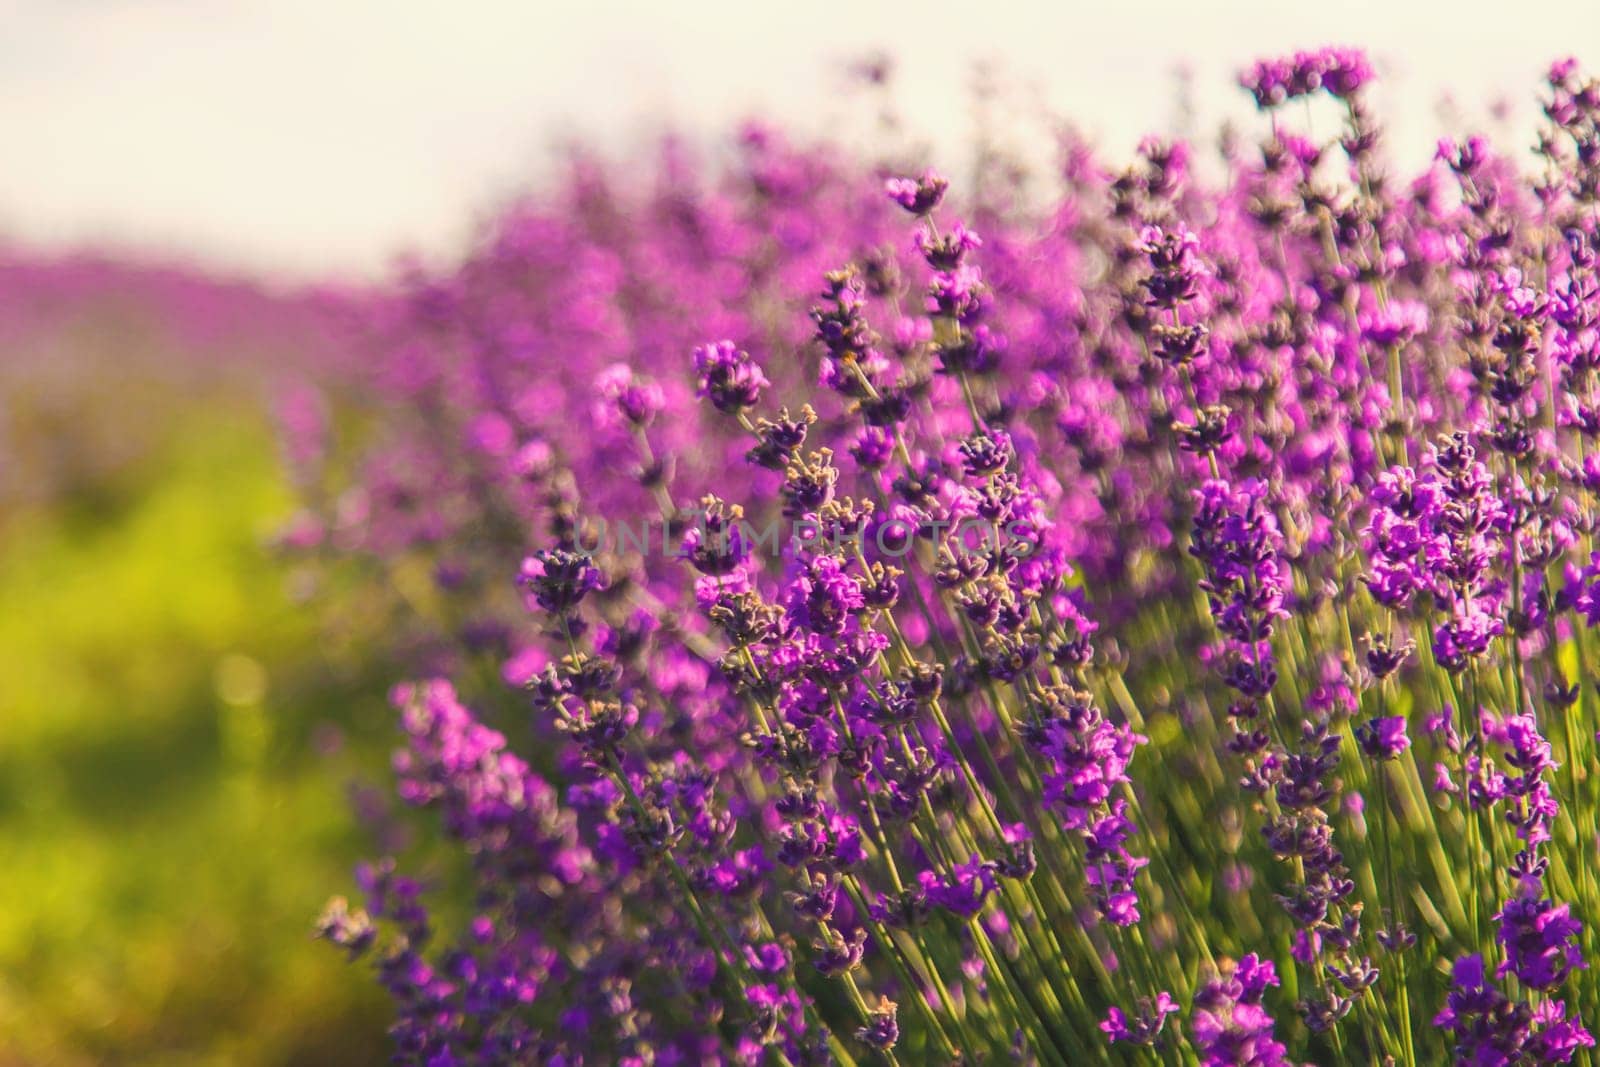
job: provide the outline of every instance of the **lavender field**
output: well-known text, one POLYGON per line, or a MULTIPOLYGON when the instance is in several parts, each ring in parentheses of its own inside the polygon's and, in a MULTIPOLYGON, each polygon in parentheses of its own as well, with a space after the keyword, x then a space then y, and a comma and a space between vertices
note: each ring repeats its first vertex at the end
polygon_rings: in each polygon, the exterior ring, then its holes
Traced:
MULTIPOLYGON (((1600 84, 1583 55, 1501 88, 1537 101, 1487 135, 1441 120, 1436 153, 1412 166, 1392 152, 1376 64, 1361 48, 1323 47, 1244 62, 1231 88, 1250 116, 1216 133, 1147 137, 1123 154, 1055 122, 1029 164, 997 143, 945 169, 885 114, 879 143, 845 146, 767 120, 703 144, 668 136, 626 157, 572 147, 552 180, 491 216, 464 252, 405 261, 374 282, 274 291, 176 270, 21 260, 0 273, 8 449, 0 539, 2 702, 29 709, 0 743, 0 839, 19 873, 0 922, 0 1063, 813 1064, 1520 1065, 1594 1062, 1600 996, 1600 288, 1600 84)), ((868 112, 890 66, 857 68, 868 112)))

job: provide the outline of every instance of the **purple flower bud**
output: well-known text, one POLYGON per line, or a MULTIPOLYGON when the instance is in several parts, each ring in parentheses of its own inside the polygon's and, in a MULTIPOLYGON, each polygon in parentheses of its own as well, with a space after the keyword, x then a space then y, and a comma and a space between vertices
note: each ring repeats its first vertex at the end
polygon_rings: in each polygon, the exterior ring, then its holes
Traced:
POLYGON ((697 395, 709 399, 718 410, 725 413, 737 414, 758 404, 762 390, 770 384, 760 369, 746 352, 739 350, 732 341, 724 340, 696 347, 693 354, 694 366, 698 376, 697 395))
POLYGON ((1406 730, 1406 721, 1403 716, 1376 717, 1356 727, 1355 732, 1358 743, 1365 754, 1374 760, 1387 761, 1395 759, 1411 745, 1406 730))
POLYGON ((930 214, 941 202, 948 187, 948 180, 929 169, 919 178, 896 177, 887 179, 884 184, 884 189, 889 198, 913 215, 920 217, 930 214))

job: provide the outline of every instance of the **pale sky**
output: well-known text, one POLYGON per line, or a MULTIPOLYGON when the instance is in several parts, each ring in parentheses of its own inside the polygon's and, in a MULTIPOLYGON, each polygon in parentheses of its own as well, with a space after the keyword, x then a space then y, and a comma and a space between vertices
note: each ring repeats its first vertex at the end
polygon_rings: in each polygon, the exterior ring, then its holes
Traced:
POLYGON ((958 166, 972 130, 971 71, 985 59, 1122 155, 1142 133, 1173 128, 1175 68, 1189 64, 1206 129, 1224 115, 1250 115, 1233 74, 1254 56, 1337 42, 1368 47, 1386 78, 1381 99, 1397 151, 1412 164, 1424 159, 1441 126, 1434 107, 1449 90, 1468 119, 1481 120, 1497 96, 1529 108, 1547 61, 1573 52, 1591 70, 1600 65, 1600 0, 1504 2, 1159 0, 1099 3, 917 0, 829 4, 732 0, 410 2, 406 0, 262 0, 255 4, 172 0, 0 0, 0 236, 49 250, 102 243, 287 278, 375 275, 404 249, 447 256, 492 205, 539 176, 560 140, 577 136, 616 150, 667 124, 705 138, 754 113, 775 118, 803 133, 870 130, 866 104, 843 95, 845 61, 876 49, 896 56, 899 109, 943 166, 958 166))

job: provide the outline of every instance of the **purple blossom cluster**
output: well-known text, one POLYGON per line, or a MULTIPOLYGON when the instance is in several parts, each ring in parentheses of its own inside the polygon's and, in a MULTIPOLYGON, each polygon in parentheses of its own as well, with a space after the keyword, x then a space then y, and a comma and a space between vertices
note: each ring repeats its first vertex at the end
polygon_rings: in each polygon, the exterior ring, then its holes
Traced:
POLYGON ((1203 1067, 1284 1067, 1287 1063, 1285 1046, 1274 1038, 1274 1020, 1261 1005, 1268 988, 1278 986, 1280 982, 1272 963, 1259 960, 1255 954, 1248 954, 1229 972, 1207 981, 1196 993, 1194 1022, 1195 1050, 1203 1067))
POLYGON ((1256 142, 1226 141, 1220 181, 1199 178, 1190 146, 1152 138, 1119 170, 1065 139, 1056 199, 1034 208, 997 173, 971 201, 936 172, 909 177, 747 129, 734 165, 710 178, 675 144, 646 177, 580 159, 559 195, 512 210, 455 269, 407 277, 371 323, 372 437, 324 472, 322 514, 299 542, 370 566, 393 601, 396 648, 421 681, 396 692, 407 745, 395 763, 401 800, 430 814, 466 869, 401 856, 364 872, 365 907, 337 900, 319 924, 324 937, 375 964, 396 1003, 399 1058, 426 1064, 973 1063, 1558 1063, 1594 1045, 1581 1019, 1595 1015, 1597 743, 1590 630, 1600 618, 1600 383, 1595 312, 1600 90, 1571 63, 1552 68, 1534 168, 1467 138, 1406 183, 1386 169, 1360 52, 1331 48, 1257 64, 1242 82, 1274 120, 1256 142), (1322 142, 1277 107, 1322 92, 1342 105, 1342 129, 1322 142), (650 518, 669 530, 668 550, 593 537, 597 525, 650 518))
POLYGON ((1268 109, 1322 91, 1341 100, 1350 99, 1374 78, 1374 72, 1365 54, 1357 49, 1345 47, 1328 47, 1319 50, 1297 52, 1293 56, 1259 61, 1241 76, 1240 84, 1252 94, 1259 108, 1268 109))

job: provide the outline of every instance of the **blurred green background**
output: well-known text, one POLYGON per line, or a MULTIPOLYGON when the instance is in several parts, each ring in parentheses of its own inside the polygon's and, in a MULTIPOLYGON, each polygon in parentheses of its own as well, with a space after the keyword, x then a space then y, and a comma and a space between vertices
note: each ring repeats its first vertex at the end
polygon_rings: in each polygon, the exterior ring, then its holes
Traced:
POLYGON ((375 847, 352 813, 351 788, 382 781, 393 736, 383 697, 389 674, 370 659, 351 612, 337 628, 305 587, 310 576, 274 555, 270 538, 295 508, 267 413, 268 377, 304 356, 308 343, 262 294, 185 292, 181 309, 127 279, 84 285, 59 277, 47 300, 0 274, 8 307, 0 308, 0 446, 4 446, 0 504, 0 1064, 355 1064, 386 1062, 384 1005, 372 977, 311 936, 311 923, 330 894, 350 889, 352 862, 375 847), (275 325, 256 351, 243 350, 252 315, 275 325), (175 330, 179 317, 200 315, 207 330, 175 330))

